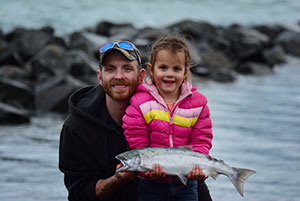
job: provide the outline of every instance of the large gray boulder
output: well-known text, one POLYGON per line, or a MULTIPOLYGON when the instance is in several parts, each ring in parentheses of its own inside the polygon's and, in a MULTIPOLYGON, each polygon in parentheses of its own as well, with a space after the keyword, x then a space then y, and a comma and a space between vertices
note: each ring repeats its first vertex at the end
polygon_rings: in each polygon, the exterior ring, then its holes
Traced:
POLYGON ((19 81, 13 80, 8 78, 0 77, 0 101, 14 106, 16 107, 25 109, 30 110, 34 109, 34 102, 33 87, 29 85, 27 85, 19 81))
POLYGON ((245 62, 238 65, 236 67, 236 71, 241 74, 248 75, 263 75, 272 74, 273 72, 272 68, 269 66, 265 64, 253 62, 245 62))
POLYGON ((0 125, 6 125, 28 123, 30 122, 30 118, 27 111, 20 109, 8 104, 0 102, 0 125))
POLYGON ((99 55, 98 50, 99 52, 99 47, 107 42, 108 39, 105 37, 97 35, 93 33, 87 32, 75 32, 68 36, 67 42, 68 40, 68 45, 69 49, 79 49, 83 51, 87 54, 92 57, 96 57, 99 55))
POLYGON ((278 45, 275 46, 269 49, 265 49, 263 52, 263 56, 266 63, 272 67, 275 65, 285 63, 287 60, 285 53, 282 47, 278 45))
POLYGON ((290 54, 295 56, 300 57, 300 32, 289 31, 285 31, 280 34, 279 35, 276 39, 276 40, 283 48, 286 52, 290 54))
POLYGON ((68 111, 68 99, 71 94, 76 90, 82 87, 87 86, 87 84, 83 83, 69 75, 67 75, 62 78, 58 77, 54 77, 50 78, 46 81, 35 88, 35 97, 36 109, 39 111, 51 111, 61 113, 67 113, 68 111))
POLYGON ((224 28, 216 26, 213 25, 205 22, 198 22, 190 20, 186 20, 176 23, 173 24, 169 26, 168 25, 168 29, 173 32, 173 31, 177 32, 182 33, 191 39, 197 48, 202 52, 208 50, 208 51, 213 50, 221 50, 229 47, 230 45, 229 41, 224 37, 224 28))
POLYGON ((254 29, 267 36, 268 36, 271 41, 274 41, 275 37, 276 39, 278 35, 286 29, 281 25, 256 25, 258 26, 253 26, 253 30, 254 29))
POLYGON ((42 82, 50 77, 60 75, 62 75, 68 72, 68 67, 65 60, 67 51, 66 53, 66 49, 58 45, 49 45, 44 48, 37 54, 28 62, 25 65, 26 70, 29 72, 30 78, 33 82, 35 84, 41 83, 42 82))
POLYGON ((0 53, 6 50, 7 46, 7 42, 2 32, 2 30, 0 30, 0 53))
POLYGON ((6 65, 0 66, 0 77, 8 78, 9 79, 14 80, 27 84, 31 84, 31 81, 29 79, 29 75, 27 71, 23 68, 19 66, 13 65, 8 65, 10 64, 6 65))
POLYGON ((101 35, 107 37, 111 39, 128 40, 133 41, 136 36, 138 32, 138 31, 133 25, 129 23, 125 23, 117 24, 105 21, 102 21, 96 25, 95 32, 96 34, 101 35))
POLYGON ((83 82, 88 84, 93 85, 98 83, 97 75, 97 71, 99 68, 99 62, 95 58, 88 55, 84 52, 78 49, 74 49, 69 51, 66 56, 66 62, 69 70, 68 73, 77 79, 83 82))
POLYGON ((43 29, 39 30, 19 28, 17 28, 10 33, 6 35, 8 43, 7 47, 5 51, 0 53, 0 64, 14 64, 21 65, 27 61, 35 55, 47 45, 50 44, 58 44, 63 45, 64 41, 60 38, 53 36, 52 32, 43 29))
POLYGON ((252 28, 244 27, 235 25, 228 28, 225 32, 225 33, 224 37, 230 41, 230 47, 225 50, 225 54, 229 56, 231 59, 239 61, 244 60, 242 61, 249 60, 261 60, 261 56, 264 48, 268 46, 270 41, 268 36, 265 35, 252 28))

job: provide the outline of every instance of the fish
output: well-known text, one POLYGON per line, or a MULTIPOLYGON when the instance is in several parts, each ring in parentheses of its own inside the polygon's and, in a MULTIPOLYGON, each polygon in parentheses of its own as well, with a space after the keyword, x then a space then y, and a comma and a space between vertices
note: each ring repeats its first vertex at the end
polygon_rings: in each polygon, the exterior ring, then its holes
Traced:
POLYGON ((212 177, 215 181, 219 175, 224 175, 228 177, 232 183, 235 188, 241 196, 244 196, 244 183, 248 177, 257 172, 250 169, 232 167, 226 164, 223 160, 219 160, 209 155, 207 155, 197 152, 193 151, 191 146, 182 146, 180 147, 171 148, 157 147, 149 147, 130 150, 117 155, 115 158, 119 160, 123 165, 122 167, 116 170, 116 172, 128 171, 141 172, 152 171, 152 165, 158 164, 162 167, 163 171, 168 175, 178 176, 181 182, 186 186, 187 180, 187 175, 195 166, 199 166, 202 170, 203 174, 207 176, 212 177))

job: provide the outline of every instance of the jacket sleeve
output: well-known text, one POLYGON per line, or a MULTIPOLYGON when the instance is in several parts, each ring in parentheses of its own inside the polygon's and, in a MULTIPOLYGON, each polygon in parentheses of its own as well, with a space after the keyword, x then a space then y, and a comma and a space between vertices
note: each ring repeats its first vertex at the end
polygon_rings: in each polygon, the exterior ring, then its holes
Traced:
POLYGON ((130 149, 132 149, 144 147, 148 147, 149 145, 149 134, 146 122, 144 118, 141 110, 139 106, 138 100, 136 95, 135 95, 131 98, 130 105, 127 107, 125 115, 123 117, 123 128, 125 137, 129 144, 130 149))
POLYGON ((212 146, 212 140, 213 136, 212 129, 212 123, 211 121, 209 108, 205 103, 196 123, 193 127, 192 132, 190 136, 189 144, 193 146, 193 150, 204 154, 209 154, 209 152, 212 146))
POLYGON ((66 126, 64 126, 61 132, 59 150, 59 168, 64 174, 64 179, 65 185, 69 193, 69 200, 78 200, 99 201, 99 199, 96 195, 95 188, 97 182, 100 178, 99 173, 95 173, 95 165, 87 153, 87 151, 82 141, 74 132, 66 126))

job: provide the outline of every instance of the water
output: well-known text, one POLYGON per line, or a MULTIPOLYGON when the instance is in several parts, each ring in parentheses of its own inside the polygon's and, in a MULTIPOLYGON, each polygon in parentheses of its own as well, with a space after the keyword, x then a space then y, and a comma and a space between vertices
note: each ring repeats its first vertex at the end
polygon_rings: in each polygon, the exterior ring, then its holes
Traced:
POLYGON ((128 0, 124 1, 112 0, 50 0, 0 0, 0 28, 6 32, 17 26, 23 26, 33 28, 39 28, 45 25, 50 25, 54 27, 57 34, 69 33, 90 26, 95 26, 99 21, 108 20, 117 23, 131 23, 139 28, 146 26, 158 27, 162 27, 184 19, 190 19, 200 21, 205 21, 216 24, 227 25, 234 23, 248 24, 272 24, 276 23, 283 24, 294 24, 300 20, 300 1, 296 0, 183 0, 128 0))
POLYGON ((27 125, 13 126, 0 126, 0 170, 1 174, 0 181, 0 201, 35 201, 66 200, 66 191, 63 184, 63 176, 58 170, 58 146, 59 134, 63 120, 62 116, 52 114, 42 115, 42 114, 33 118, 31 124, 27 125))
MULTIPOLYGON (((223 160, 232 166, 250 168, 256 170, 257 174, 250 176, 245 185, 245 197, 240 197, 226 176, 221 176, 215 181, 209 177, 207 181, 213 200, 234 201, 299 201, 300 195, 300 173, 299 169, 300 163, 300 85, 300 60, 293 59, 288 64, 276 68, 273 75, 258 77, 251 76, 247 77, 240 76, 237 82, 229 84, 221 84, 213 82, 197 83, 198 89, 207 96, 212 115, 214 136, 211 155, 223 160)), ((51 200, 60 201, 66 200, 67 193, 63 184, 63 176, 57 168, 58 158, 58 140, 63 118, 62 116, 52 114, 35 116, 30 125, 10 126, 0 126, 0 201, 47 201, 51 200)))
POLYGON ((214 133, 213 148, 210 154, 216 157, 224 159, 228 164, 238 167, 245 167, 256 170, 256 174, 251 176, 246 182, 245 187, 245 197, 241 198, 229 183, 229 179, 220 177, 217 182, 211 179, 208 182, 214 200, 247 200, 265 201, 280 200, 295 201, 300 199, 300 172, 299 168, 300 162, 300 85, 299 77, 300 73, 300 64, 299 60, 293 60, 289 64, 276 68, 276 74, 270 76, 260 77, 241 77, 237 83, 229 84, 223 84, 211 83, 207 85, 198 84, 198 89, 204 93, 208 98, 212 114, 214 133))

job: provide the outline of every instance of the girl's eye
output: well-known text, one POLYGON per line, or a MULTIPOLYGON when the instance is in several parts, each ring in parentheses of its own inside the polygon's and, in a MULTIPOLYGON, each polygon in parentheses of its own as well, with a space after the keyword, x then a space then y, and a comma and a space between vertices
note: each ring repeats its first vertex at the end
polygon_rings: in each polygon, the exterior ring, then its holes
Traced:
POLYGON ((174 71, 181 71, 182 69, 183 68, 176 66, 178 67, 174 67, 174 71))
POLYGON ((167 67, 163 65, 158 67, 160 68, 158 69, 165 70, 167 69, 167 67))

